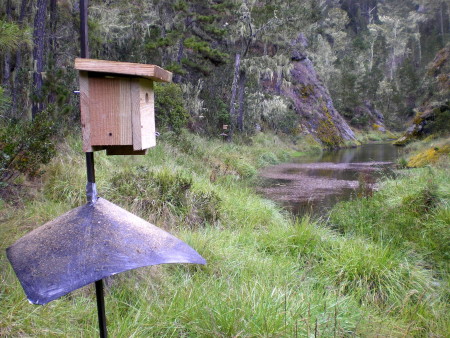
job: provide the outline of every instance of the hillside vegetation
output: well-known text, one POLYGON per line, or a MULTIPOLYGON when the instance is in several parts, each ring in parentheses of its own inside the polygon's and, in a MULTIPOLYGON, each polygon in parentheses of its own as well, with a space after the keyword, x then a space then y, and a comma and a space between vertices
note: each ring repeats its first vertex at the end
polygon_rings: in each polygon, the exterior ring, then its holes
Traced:
MULTIPOLYGON (((209 140, 184 132, 179 139, 168 135, 145 157, 108 157, 100 153, 97 157, 97 182, 100 195, 171 232, 195 248, 209 263, 205 266, 169 265, 138 269, 109 278, 106 299, 108 326, 111 336, 303 336, 307 335, 342 336, 446 336, 449 328, 448 279, 449 229, 449 159, 435 168, 403 171, 397 180, 387 179, 373 196, 340 204, 332 212, 329 220, 294 219, 271 202, 255 195, 252 185, 259 167, 282 161, 311 149, 307 142, 295 151, 277 137, 261 134, 240 144, 209 140)), ((46 172, 40 181, 29 182, 28 193, 20 199, 14 198, 14 190, 2 199, 1 247, 7 247, 24 234, 72 208, 84 203, 84 158, 79 140, 72 140, 62 146, 64 151, 46 166, 46 172)), ((1 334, 6 336, 29 335, 64 336, 97 335, 97 325, 94 290, 90 285, 42 307, 29 304, 2 250, 0 258, 2 284, 0 288, 1 334)))
MULTIPOLYGON (((175 84, 170 87, 171 94, 182 94, 186 117, 180 120, 164 109, 157 110, 161 123, 158 128, 175 130, 180 124, 202 134, 218 137, 224 124, 230 125, 233 133, 253 134, 259 129, 292 135, 310 134, 328 148, 355 143, 352 127, 369 131, 382 129, 404 130, 405 122, 415 117, 414 109, 419 107, 432 91, 432 84, 424 80, 429 64, 449 41, 449 5, 443 0, 406 0, 400 3, 393 0, 330 1, 242 0, 173 1, 139 0, 130 2, 121 0, 106 1, 90 0, 89 5, 89 45, 90 57, 99 59, 156 64, 173 72, 175 84)), ((74 0, 40 0, 34 6, 28 0, 4 0, 0 11, 1 73, 0 106, 3 123, 34 118, 42 111, 45 115, 55 116, 71 129, 74 121, 79 120, 78 97, 72 91, 78 89, 77 75, 73 68, 74 59, 79 56, 79 2, 74 0)), ((445 82, 448 75, 443 74, 440 79, 445 82)))

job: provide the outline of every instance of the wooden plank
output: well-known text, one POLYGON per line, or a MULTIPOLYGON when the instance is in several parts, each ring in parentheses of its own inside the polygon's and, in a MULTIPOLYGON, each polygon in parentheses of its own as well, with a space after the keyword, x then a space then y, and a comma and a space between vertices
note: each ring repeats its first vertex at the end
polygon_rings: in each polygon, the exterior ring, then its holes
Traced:
POLYGON ((135 151, 131 145, 129 146, 112 146, 106 147, 106 154, 109 155, 146 155, 147 153, 147 149, 138 151, 135 151))
POLYGON ((133 140, 133 146, 134 150, 140 150, 156 146, 154 104, 154 100, 153 81, 142 79, 133 79, 131 87, 132 93, 132 108, 133 140))
POLYGON ((79 76, 80 94, 80 101, 81 123, 82 129, 83 151, 86 152, 92 152, 93 150, 91 144, 90 135, 91 131, 90 122, 90 112, 89 108, 90 104, 89 95, 89 80, 87 72, 82 71, 79 76))
POLYGON ((132 145, 131 97, 130 89, 131 85, 131 79, 127 78, 111 78, 89 77, 90 104, 90 119, 91 135, 90 137, 92 146, 127 145, 132 145))
POLYGON ((172 73, 155 65, 121 62, 91 59, 75 58, 75 67, 77 70, 84 71, 98 72, 102 73, 119 74, 141 77, 160 82, 171 82, 172 78, 172 73))

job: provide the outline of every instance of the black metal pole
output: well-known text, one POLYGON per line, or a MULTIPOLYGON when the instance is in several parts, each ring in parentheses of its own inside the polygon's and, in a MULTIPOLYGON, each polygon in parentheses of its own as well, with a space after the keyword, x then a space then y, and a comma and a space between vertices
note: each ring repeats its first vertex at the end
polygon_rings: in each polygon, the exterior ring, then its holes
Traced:
MULTIPOLYGON (((89 58, 88 31, 88 0, 80 0, 80 53, 81 58, 89 58)), ((95 181, 95 175, 94 156, 93 152, 86 152, 87 183, 86 188, 87 202, 91 204, 95 203, 97 199, 97 195, 95 181)), ((100 338, 106 338, 107 336, 106 318, 103 285, 103 279, 95 282, 99 328, 100 338)))
POLYGON ((83 58, 89 58, 88 33, 88 18, 87 20, 88 12, 88 0, 80 0, 80 50, 80 57, 83 58))
POLYGON ((100 337, 102 338, 106 338, 107 336, 106 318, 105 311, 104 295, 103 288, 103 280, 99 280, 95 282, 96 296, 97 301, 98 317, 99 323, 100 337))

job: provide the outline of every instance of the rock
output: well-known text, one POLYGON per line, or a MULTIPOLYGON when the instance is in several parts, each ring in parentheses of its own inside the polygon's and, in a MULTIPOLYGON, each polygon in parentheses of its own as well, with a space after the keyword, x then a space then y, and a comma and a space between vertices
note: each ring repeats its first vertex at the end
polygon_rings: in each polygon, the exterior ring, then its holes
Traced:
POLYGON ((405 133, 401 138, 394 142, 395 145, 404 145, 413 140, 435 133, 449 133, 450 127, 450 43, 447 46, 440 50, 436 55, 434 59, 428 66, 428 71, 424 79, 424 83, 431 87, 426 90, 426 94, 417 110, 416 115, 411 122, 405 133))
POLYGON ((354 133, 347 123, 334 107, 333 102, 327 88, 319 78, 315 70, 312 62, 304 55, 298 52, 292 56, 293 66, 291 73, 291 83, 281 88, 280 94, 288 98, 293 102, 295 111, 302 117, 302 125, 319 141, 328 148, 332 148, 345 146, 349 143, 357 143, 354 133))

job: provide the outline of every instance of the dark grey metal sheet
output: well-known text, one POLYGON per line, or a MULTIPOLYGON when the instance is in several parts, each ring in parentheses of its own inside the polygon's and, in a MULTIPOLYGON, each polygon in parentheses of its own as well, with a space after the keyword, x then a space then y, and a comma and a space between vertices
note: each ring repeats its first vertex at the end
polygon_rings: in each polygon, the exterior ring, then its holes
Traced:
POLYGON ((30 302, 37 304, 45 304, 83 286, 112 275, 135 268, 166 263, 185 263, 206 264, 205 260, 193 249, 185 243, 170 234, 104 199, 99 198, 95 204, 88 204, 74 209, 27 234, 7 249, 7 256, 30 302))

